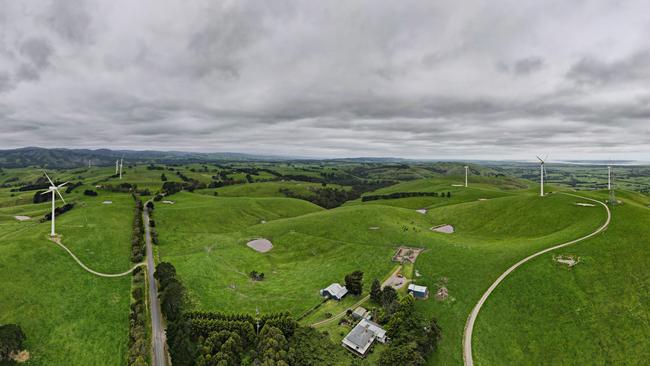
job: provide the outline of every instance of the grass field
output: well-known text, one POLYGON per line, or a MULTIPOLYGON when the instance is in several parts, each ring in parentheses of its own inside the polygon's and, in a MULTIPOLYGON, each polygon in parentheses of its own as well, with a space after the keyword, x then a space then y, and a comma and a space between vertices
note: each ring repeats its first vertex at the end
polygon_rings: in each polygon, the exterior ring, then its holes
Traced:
MULTIPOLYGON (((646 341, 650 338, 650 276, 647 269, 650 265, 648 254, 650 230, 646 223, 650 219, 649 198, 640 195, 620 192, 625 204, 612 209, 613 218, 609 228, 603 234, 574 246, 538 257, 517 271, 498 287, 484 307, 478 320, 475 336, 475 359, 480 365, 509 364, 644 364, 650 356, 650 349, 646 341), (572 268, 556 263, 552 257, 559 254, 580 256, 580 262, 572 268)), ((596 198, 603 200, 607 198, 605 194, 592 194, 596 198)))
MULTIPOLYGON (((606 217, 602 207, 579 207, 580 199, 557 192, 540 197, 534 184, 508 177, 471 177, 469 188, 454 186, 462 183, 462 176, 436 176, 428 169, 413 167, 406 169, 371 170, 367 176, 424 177, 384 188, 366 195, 402 192, 451 192, 451 197, 418 197, 351 202, 330 211, 303 200, 285 198, 278 190, 286 187, 299 194, 308 194, 321 184, 292 181, 257 182, 172 194, 173 205, 157 202, 153 215, 161 243, 155 249, 161 260, 173 263, 189 293, 190 306, 196 310, 260 313, 287 311, 298 317, 321 302, 319 290, 333 282, 342 283, 346 274, 358 269, 364 272, 364 293, 360 298, 350 297, 339 303, 328 302, 300 322, 308 325, 344 310, 366 295, 374 278, 383 279, 398 265, 390 260, 400 245, 426 248, 410 271, 420 273, 413 280, 428 287, 433 295, 440 286, 448 287, 449 299, 417 301, 417 309, 428 317, 436 317, 444 332, 439 349, 429 360, 429 364, 462 364, 461 338, 467 316, 487 287, 511 264, 537 250, 583 236, 599 227, 606 217), (273 250, 260 254, 245 245, 255 237, 272 240, 273 250), (432 233, 430 227, 442 224, 454 225, 455 234, 432 233), (265 280, 257 283, 249 278, 250 271, 264 272, 265 280), (426 207, 426 215, 414 211, 426 207)), ((647 241, 650 198, 640 194, 621 191, 619 196, 626 204, 613 209, 613 221, 607 232, 573 247, 540 257, 518 269, 493 293, 478 318, 474 341, 475 360, 482 365, 519 364, 598 364, 643 363, 649 355, 645 347, 650 334, 647 241), (571 270, 555 263, 551 257, 556 254, 577 254, 582 261, 571 270)), ((38 218, 49 211, 49 203, 31 204, 34 191, 14 192, 1 187, 0 194, 0 322, 18 322, 26 332, 33 365, 123 365, 127 342, 130 278, 102 279, 83 271, 62 249, 48 241, 49 223, 19 222, 13 216, 26 215, 38 218)), ((99 197, 83 196, 83 191, 103 183, 118 184, 113 168, 92 167, 56 172, 57 181, 84 181, 84 185, 64 196, 77 207, 57 219, 57 231, 64 234, 63 243, 91 268, 110 273, 128 270, 133 201, 129 194, 108 193, 98 188, 99 197)), ((127 168, 124 181, 155 191, 162 185, 161 172, 171 181, 180 181, 174 171, 208 183, 220 166, 197 164, 174 166, 175 171, 148 170, 145 165, 127 168)), ((319 176, 316 164, 259 164, 285 174, 319 176)), ((21 185, 35 180, 41 174, 33 169, 6 169, 1 173, 0 184, 15 176, 21 185)), ((333 323, 319 329, 327 331, 335 345, 349 329, 333 323)), ((339 346, 341 352, 331 356, 339 365, 349 365, 351 357, 339 346)), ((375 364, 380 348, 361 364, 375 364)), ((606 199, 604 192, 583 193, 599 199, 606 199)), ((243 172, 230 174, 234 179, 244 179, 243 172)), ((325 166, 322 171, 339 172, 336 167, 325 166)), ((255 179, 271 178, 265 171, 255 179)), ((245 163, 231 165, 245 169, 245 163)))
MULTIPOLYGON (((29 215, 37 219, 49 210, 49 203, 36 205, 30 204, 0 208, 0 283, 0 323, 13 322, 20 324, 27 336, 27 346, 31 356, 30 365, 122 365, 125 361, 128 327, 130 276, 110 279, 98 277, 84 271, 60 248, 48 240, 50 224, 35 221, 17 222, 12 215, 29 215)), ((77 192, 66 196, 69 201, 76 201, 78 207, 57 218, 57 231, 64 234, 63 242, 92 268, 101 271, 124 271, 129 267, 130 233, 133 211, 133 199, 128 195, 101 196, 93 199, 83 198, 77 192), (101 205, 102 199, 112 199, 114 205, 101 205)), ((34 192, 28 192, 30 200, 34 192)), ((3 192, 4 197, 11 196, 3 192)))
MULTIPOLYGON (((443 302, 432 300, 418 302, 418 308, 430 316, 438 318, 444 330, 444 337, 439 352, 431 359, 432 363, 453 364, 461 362, 461 335, 467 315, 484 290, 500 273, 516 260, 536 250, 581 236, 597 228, 604 219, 604 211, 598 207, 588 208, 576 206, 577 198, 554 193, 542 199, 530 190, 505 189, 485 183, 471 189, 450 186, 449 181, 424 180, 392 188, 396 191, 450 188, 453 197, 443 204, 426 204, 429 197, 414 198, 405 208, 384 205, 396 200, 383 200, 364 203, 353 202, 343 207, 327 211, 317 209, 305 215, 299 214, 286 199, 277 199, 277 209, 295 213, 276 220, 270 219, 268 213, 251 215, 249 208, 245 217, 234 218, 230 208, 234 201, 238 212, 242 209, 241 198, 208 198, 186 193, 179 195, 178 201, 198 200, 185 209, 180 206, 165 206, 156 210, 161 238, 160 252, 162 259, 173 263, 189 289, 194 306, 199 309, 237 312, 272 311, 288 310, 297 315, 321 302, 318 291, 332 282, 341 282, 345 274, 357 269, 365 272, 366 290, 372 278, 383 278, 395 265, 390 259, 400 244, 427 248, 414 267, 421 273, 417 283, 429 286, 434 293, 441 281, 446 281, 452 298, 443 302), (266 254, 258 253, 245 246, 246 241, 262 236, 274 242, 274 248, 266 254), (430 232, 429 227, 443 223, 455 225, 457 232, 451 235, 430 232), (253 282, 246 275, 253 270, 266 273, 265 282, 253 282), (429 207, 426 215, 415 212, 412 207, 429 207), (200 201, 201 214, 192 214, 200 201), (260 225, 262 219, 269 222, 260 225)), ((316 321, 323 310, 307 317, 307 321, 316 321)), ((248 203, 265 201, 261 199, 246 199, 248 203)))

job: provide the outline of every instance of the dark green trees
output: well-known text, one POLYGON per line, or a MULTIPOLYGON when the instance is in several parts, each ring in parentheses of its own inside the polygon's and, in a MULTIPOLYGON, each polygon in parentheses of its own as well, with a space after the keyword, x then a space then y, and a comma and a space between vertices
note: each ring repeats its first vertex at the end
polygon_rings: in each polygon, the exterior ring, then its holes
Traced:
POLYGON ((357 296, 362 294, 363 288, 363 272, 359 271, 355 271, 345 276, 345 285, 349 293, 357 296))
POLYGON ((19 352, 23 350, 24 341, 26 340, 26 337, 19 325, 13 324, 6 324, 4 325, 0 325, 0 361, 5 360, 10 360, 11 355, 19 352))

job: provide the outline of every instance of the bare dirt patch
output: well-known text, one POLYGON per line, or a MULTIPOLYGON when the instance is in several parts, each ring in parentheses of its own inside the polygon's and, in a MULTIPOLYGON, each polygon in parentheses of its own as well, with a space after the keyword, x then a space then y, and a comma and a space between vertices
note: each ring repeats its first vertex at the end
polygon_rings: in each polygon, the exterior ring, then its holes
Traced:
POLYGON ((380 228, 381 227, 374 226, 373 227, 369 227, 369 230, 379 230, 380 228))
POLYGON ((165 200, 161 202, 164 204, 172 204, 172 205, 176 203, 174 201, 166 200, 165 200))
POLYGON ((18 363, 23 363, 29 360, 30 356, 30 353, 26 350, 24 350, 17 353, 13 353, 13 351, 10 355, 10 358, 14 361, 18 363))
POLYGON ((19 221, 28 221, 32 219, 32 218, 28 216, 18 215, 13 217, 15 218, 15 219, 19 221))
POLYGON ((578 202, 579 203, 575 203, 576 206, 587 207, 595 207, 595 205, 594 204, 578 202))
POLYGON ((432 231, 441 233, 450 234, 454 233, 454 228, 452 225, 444 224, 442 225, 435 226, 430 228, 432 231))
POLYGON ((559 255, 552 258, 558 263, 566 265, 571 268, 578 264, 580 261, 580 257, 579 257, 575 255, 559 255))
POLYGON ((424 248, 414 248, 410 247, 400 246, 395 254, 392 259, 393 261, 402 263, 406 262, 415 263, 416 259, 421 252, 424 251, 424 248))
POLYGON ((106 204, 111 204, 114 202, 110 201, 106 200, 108 201, 104 201, 101 203, 106 204))
POLYGON ((416 212, 423 214, 426 214, 427 213, 427 209, 417 209, 416 212))
POLYGON ((273 247, 272 243, 268 240, 263 238, 259 238, 248 242, 247 246, 259 252, 264 253, 270 251, 273 247))

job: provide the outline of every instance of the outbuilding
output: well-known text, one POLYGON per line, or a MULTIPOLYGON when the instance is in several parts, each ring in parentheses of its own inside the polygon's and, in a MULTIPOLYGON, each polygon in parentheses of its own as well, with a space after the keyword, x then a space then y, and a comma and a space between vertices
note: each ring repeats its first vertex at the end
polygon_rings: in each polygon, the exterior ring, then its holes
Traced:
POLYGON ((409 284, 408 289, 408 293, 413 295, 416 299, 427 299, 429 295, 429 292, 427 287, 413 284, 409 284))
POLYGON ((369 311, 364 308, 360 306, 359 306, 352 312, 352 316, 354 320, 366 319, 370 320, 371 319, 371 315, 369 311))
POLYGON ((327 288, 320 290, 320 295, 327 298, 334 299, 338 301, 342 299, 348 292, 347 288, 344 286, 342 286, 338 283, 334 283, 330 285, 327 288))

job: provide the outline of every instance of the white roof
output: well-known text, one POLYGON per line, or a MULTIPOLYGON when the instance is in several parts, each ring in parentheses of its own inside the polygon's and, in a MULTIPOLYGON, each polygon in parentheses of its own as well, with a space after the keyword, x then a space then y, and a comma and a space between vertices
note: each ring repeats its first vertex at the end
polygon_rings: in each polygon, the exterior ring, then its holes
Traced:
POLYGON ((346 287, 342 286, 338 283, 334 283, 329 286, 322 291, 326 291, 333 296, 340 298, 342 297, 348 292, 346 287))
POLYGON ((377 324, 366 319, 362 319, 348 334, 343 340, 342 343, 360 354, 365 354, 375 339, 381 339, 383 343, 385 340, 385 335, 386 331, 377 324))
POLYGON ((410 291, 418 292, 423 293, 427 291, 427 287, 413 284, 409 284, 408 289, 410 291))

